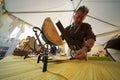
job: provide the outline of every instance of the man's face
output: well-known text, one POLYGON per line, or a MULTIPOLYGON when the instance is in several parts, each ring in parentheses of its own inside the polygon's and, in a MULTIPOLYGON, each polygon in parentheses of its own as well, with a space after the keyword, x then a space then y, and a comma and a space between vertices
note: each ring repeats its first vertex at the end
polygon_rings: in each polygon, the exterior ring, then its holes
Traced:
POLYGON ((74 25, 78 26, 82 23, 86 16, 87 15, 86 12, 78 11, 74 16, 74 25))

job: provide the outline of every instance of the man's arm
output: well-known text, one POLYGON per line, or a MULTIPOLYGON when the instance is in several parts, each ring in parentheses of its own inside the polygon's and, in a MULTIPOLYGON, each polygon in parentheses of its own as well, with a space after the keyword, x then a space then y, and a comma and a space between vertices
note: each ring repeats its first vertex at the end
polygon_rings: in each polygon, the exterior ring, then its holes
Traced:
POLYGON ((78 50, 74 56, 74 58, 78 59, 82 59, 85 58, 86 54, 87 56, 87 51, 88 53, 93 46, 95 41, 95 40, 91 38, 92 39, 88 39, 85 44, 86 45, 81 48, 83 49, 78 50))
POLYGON ((95 40, 91 38, 92 39, 88 39, 85 44, 86 45, 82 47, 84 48, 85 47, 88 53, 94 45, 95 41, 95 40))

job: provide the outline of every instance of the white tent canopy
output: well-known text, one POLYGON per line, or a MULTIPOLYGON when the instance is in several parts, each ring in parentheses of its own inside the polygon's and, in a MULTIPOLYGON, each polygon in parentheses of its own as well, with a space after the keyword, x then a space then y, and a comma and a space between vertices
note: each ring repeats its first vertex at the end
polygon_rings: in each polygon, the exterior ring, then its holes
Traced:
MULTIPOLYGON (((84 22, 90 23, 93 29, 93 30, 97 37, 95 44, 96 44, 100 45, 105 43, 114 36, 120 33, 120 18, 119 13, 120 15, 120 8, 119 10, 120 5, 120 1, 118 0, 0 0, 3 1, 3 8, 2 10, 2 6, 0 6, 1 10, 0 13, 4 13, 6 11, 11 15, 15 17, 14 18, 13 22, 11 20, 11 22, 7 20, 7 21, 9 24, 15 22, 20 23, 24 29, 25 26, 25 28, 31 26, 29 27, 33 26, 32 27, 36 26, 41 28, 42 25, 44 20, 46 17, 50 17, 51 18, 55 26, 56 26, 55 23, 59 21, 59 19, 62 23, 64 27, 65 27, 71 24, 72 22, 72 17, 74 13, 75 10, 80 6, 84 5, 88 7, 90 11, 84 22), (24 28, 23 26, 23 24, 24 22, 24 28), (29 24, 27 25, 25 25, 25 24, 29 24), (3 10, 4 8, 5 10, 3 10)), ((34 33, 32 30, 26 29, 25 32, 26 36, 25 37, 28 35, 34 35, 34 33)), ((0 21, 0 25, 1 27, 3 23, 1 22, 0 21)), ((7 23, 3 21, 5 23, 3 24, 7 23)), ((2 29, 4 27, 0 28, 2 29)), ((2 31, 4 30, 0 30, 2 31)), ((58 31, 59 33, 59 30, 58 31)))
POLYGON ((96 44, 103 44, 117 34, 120 33, 120 15, 119 17, 120 11, 120 1, 118 0, 4 0, 4 7, 8 12, 26 22, 34 26, 41 27, 45 18, 50 16, 53 21, 53 23, 55 23, 60 20, 65 28, 67 26, 70 24, 71 24, 72 17, 75 9, 77 9, 79 6, 84 5, 88 7, 90 11, 85 21, 86 22, 90 23, 92 27, 94 32, 97 36, 96 44))

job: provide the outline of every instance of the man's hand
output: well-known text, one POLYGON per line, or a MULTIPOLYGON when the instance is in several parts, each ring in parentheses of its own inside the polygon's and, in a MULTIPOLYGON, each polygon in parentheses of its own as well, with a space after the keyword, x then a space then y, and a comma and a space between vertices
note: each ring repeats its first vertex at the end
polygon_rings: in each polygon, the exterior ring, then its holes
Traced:
POLYGON ((87 51, 88 51, 86 47, 83 47, 83 48, 79 50, 75 53, 74 58, 75 58, 80 60, 87 59, 87 51))

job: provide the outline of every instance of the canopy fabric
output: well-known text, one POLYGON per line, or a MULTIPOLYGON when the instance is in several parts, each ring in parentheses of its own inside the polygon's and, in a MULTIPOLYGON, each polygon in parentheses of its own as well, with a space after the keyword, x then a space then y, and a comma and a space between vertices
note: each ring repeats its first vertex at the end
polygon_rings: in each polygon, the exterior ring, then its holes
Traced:
POLYGON ((47 17, 51 17, 51 20, 52 18, 54 25, 59 19, 65 28, 67 26, 72 23, 72 17, 74 13, 74 12, 79 6, 84 5, 88 7, 90 11, 85 21, 86 22, 90 23, 92 27, 95 34, 97 35, 104 34, 101 36, 97 36, 96 44, 103 44, 113 37, 115 35, 119 33, 120 33, 120 18, 119 13, 120 15, 120 8, 119 10, 120 5, 120 1, 118 0, 61 0, 41 0, 4 0, 4 7, 8 12, 26 22, 34 26, 40 27, 41 29, 44 19, 47 17), (112 32, 114 31, 116 32, 117 29, 117 33, 109 33, 112 31, 112 32), (105 34, 107 35, 104 35, 105 34))

